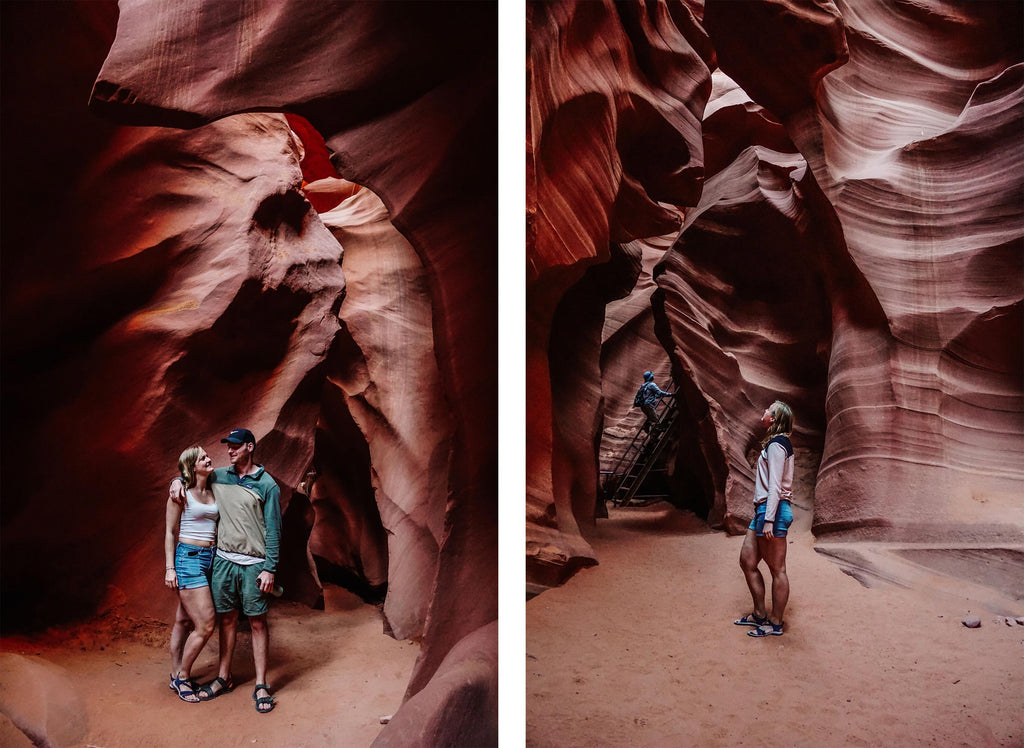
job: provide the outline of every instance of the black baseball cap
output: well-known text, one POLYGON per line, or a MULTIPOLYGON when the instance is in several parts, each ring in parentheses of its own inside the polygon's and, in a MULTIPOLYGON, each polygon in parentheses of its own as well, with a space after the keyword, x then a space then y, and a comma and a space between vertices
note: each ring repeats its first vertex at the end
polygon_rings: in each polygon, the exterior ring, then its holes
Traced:
POLYGON ((222 443, 237 444, 251 443, 255 444, 256 441, 251 431, 245 428, 232 430, 228 436, 220 441, 222 443))

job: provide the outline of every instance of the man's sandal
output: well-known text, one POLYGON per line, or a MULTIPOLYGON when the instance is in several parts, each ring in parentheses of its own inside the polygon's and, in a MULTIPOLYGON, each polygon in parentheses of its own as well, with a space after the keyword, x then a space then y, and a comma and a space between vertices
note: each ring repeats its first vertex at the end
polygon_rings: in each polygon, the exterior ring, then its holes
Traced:
POLYGON ((275 703, 275 698, 271 695, 263 697, 256 696, 260 690, 264 690, 270 695, 270 688, 265 684, 256 684, 252 696, 255 703, 254 706, 257 712, 261 714, 268 713, 274 709, 275 703), (268 704, 270 708, 260 709, 263 704, 268 704))
POLYGON ((779 636, 783 635, 783 623, 775 624, 768 620, 766 623, 752 630, 747 632, 747 635, 756 638, 771 636, 779 636))
POLYGON ((733 621, 734 625, 759 627, 766 624, 770 621, 767 616, 763 618, 756 615, 756 613, 751 613, 744 616, 743 618, 733 621))
POLYGON ((217 676, 214 680, 202 686, 198 690, 198 696, 201 701, 209 701, 223 694, 231 692, 234 688, 233 682, 230 676, 227 680, 217 676), (216 691, 212 688, 215 684, 219 686, 216 691))
POLYGON ((199 698, 195 692, 195 687, 189 678, 173 678, 173 688, 178 695, 179 699, 187 703, 199 703, 199 698))

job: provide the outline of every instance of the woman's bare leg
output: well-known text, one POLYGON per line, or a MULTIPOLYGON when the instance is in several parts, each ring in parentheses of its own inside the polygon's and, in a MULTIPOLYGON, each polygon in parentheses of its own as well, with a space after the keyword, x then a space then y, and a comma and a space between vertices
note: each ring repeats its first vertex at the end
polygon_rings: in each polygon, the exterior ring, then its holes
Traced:
POLYGON ((196 626, 185 640, 180 664, 179 677, 190 678, 192 665, 214 631, 215 614, 209 586, 205 586, 200 588, 179 590, 179 595, 186 611, 196 626))
POLYGON ((752 598, 755 615, 760 618, 764 618, 766 614, 765 599, 765 586, 763 577, 758 567, 761 557, 759 541, 754 530, 748 529, 744 538, 739 560, 747 584, 752 598))
POLYGON ((762 554, 767 564, 772 577, 772 610, 769 618, 775 626, 782 624, 790 590, 790 585, 786 568, 787 542, 786 537, 765 538, 758 538, 762 554))
POLYGON ((189 631, 190 619, 179 597, 179 599, 174 622, 172 626, 170 639, 171 673, 173 677, 180 671, 182 663, 182 655, 184 647, 189 631))

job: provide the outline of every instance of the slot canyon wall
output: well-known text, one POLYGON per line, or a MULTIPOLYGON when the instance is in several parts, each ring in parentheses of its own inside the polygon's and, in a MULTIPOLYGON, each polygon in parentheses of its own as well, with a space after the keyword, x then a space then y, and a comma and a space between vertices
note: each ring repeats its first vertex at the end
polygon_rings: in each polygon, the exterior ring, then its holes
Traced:
POLYGON ((105 612, 165 619, 171 612, 151 592, 163 560, 163 504, 179 451, 191 443, 205 444, 217 465, 226 463, 219 439, 240 424, 257 434, 258 456, 281 486, 284 524, 281 582, 291 599, 322 606, 322 581, 337 581, 382 604, 386 633, 422 645, 402 706, 377 739, 379 745, 494 743, 497 729, 497 309, 497 109, 496 10, 488 4, 362 3, 215 4, 127 1, 4 4, 3 434, 3 609, 5 630, 38 630, 105 612), (311 470, 317 477, 308 496, 295 490, 311 470))
POLYGON ((691 508, 725 531, 741 533, 751 516, 752 467, 762 409, 778 396, 794 405, 802 490, 818 536, 904 542, 1020 544, 1024 538, 1024 317, 1024 103, 1021 5, 1014 2, 693 1, 646 4, 533 3, 528 6, 527 265, 528 420, 527 583, 537 592, 598 561, 580 531, 602 514, 597 464, 606 470, 642 420, 630 406, 644 369, 680 392, 681 423, 671 463, 678 506, 691 508))

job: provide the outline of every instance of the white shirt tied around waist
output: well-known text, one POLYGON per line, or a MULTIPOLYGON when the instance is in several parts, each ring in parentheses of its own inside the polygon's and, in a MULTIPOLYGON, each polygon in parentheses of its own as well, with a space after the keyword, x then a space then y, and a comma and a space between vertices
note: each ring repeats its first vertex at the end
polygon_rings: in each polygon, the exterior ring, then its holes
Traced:
POLYGON ((190 490, 188 490, 180 521, 179 532, 179 537, 211 542, 216 541, 216 533, 219 510, 216 501, 206 505, 197 501, 190 490))

